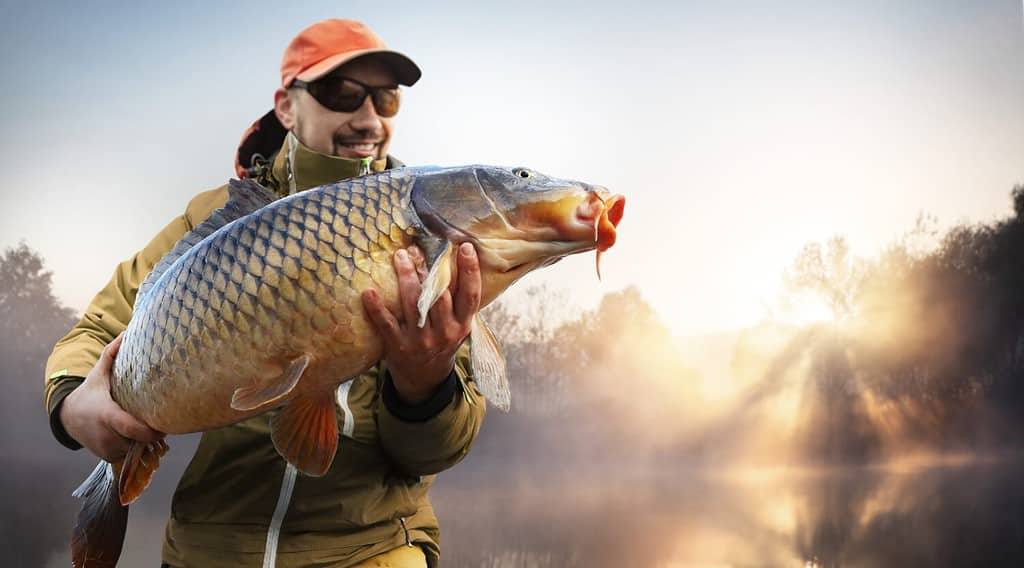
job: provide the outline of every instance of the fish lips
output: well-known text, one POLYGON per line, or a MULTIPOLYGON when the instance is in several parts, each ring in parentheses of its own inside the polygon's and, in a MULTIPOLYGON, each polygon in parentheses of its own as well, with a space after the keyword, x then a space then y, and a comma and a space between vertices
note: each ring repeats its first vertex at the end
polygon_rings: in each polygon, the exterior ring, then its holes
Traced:
POLYGON ((483 262, 500 272, 506 273, 515 272, 527 272, 534 269, 552 264, 568 255, 595 250, 597 243, 590 241, 560 241, 530 240, 511 238, 485 237, 473 239, 483 262))
POLYGON ((595 224, 595 238, 598 252, 604 252, 610 248, 615 244, 617 235, 616 230, 624 214, 625 202, 625 197, 617 194, 604 199, 603 201, 604 209, 595 224))

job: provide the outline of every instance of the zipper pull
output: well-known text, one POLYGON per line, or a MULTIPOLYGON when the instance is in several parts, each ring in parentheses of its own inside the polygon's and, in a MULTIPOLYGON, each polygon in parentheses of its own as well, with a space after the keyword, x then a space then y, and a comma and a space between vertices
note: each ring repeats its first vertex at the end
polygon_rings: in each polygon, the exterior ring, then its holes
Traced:
POLYGON ((413 546, 410 537, 405 518, 400 516, 399 520, 402 528, 404 532, 406 546, 411 547, 413 546))
POLYGON ((373 158, 371 157, 365 157, 360 160, 360 165, 359 176, 368 175, 371 171, 371 165, 373 158))
POLYGON ((297 150, 297 139, 293 133, 289 131, 287 136, 288 148, 288 153, 286 157, 286 175, 289 186, 289 195, 293 194, 297 192, 297 183, 295 177, 295 169, 294 167, 295 157, 297 150))

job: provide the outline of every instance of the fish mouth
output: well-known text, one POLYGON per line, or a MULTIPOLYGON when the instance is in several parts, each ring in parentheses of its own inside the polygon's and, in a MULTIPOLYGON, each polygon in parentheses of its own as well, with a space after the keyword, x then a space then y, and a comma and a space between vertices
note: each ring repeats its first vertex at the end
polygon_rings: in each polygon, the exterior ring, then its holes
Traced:
MULTIPOLYGON (((616 228, 623 217, 625 198, 602 187, 576 183, 550 192, 539 198, 512 200, 503 207, 487 198, 490 208, 486 214, 462 213, 466 218, 457 224, 424 199, 414 197, 415 211, 427 231, 457 246, 464 242, 471 242, 477 250, 482 268, 489 272, 515 278, 537 268, 553 264, 566 256, 594 250, 598 250, 598 274, 600 278, 600 256, 614 245, 617 239, 616 228)), ((452 203, 445 203, 444 207, 453 207, 452 203)))
POLYGON ((618 194, 612 194, 603 188, 591 188, 588 199, 581 203, 576 210, 573 222, 576 226, 585 225, 592 235, 593 241, 593 248, 597 248, 596 261, 596 269, 599 280, 601 278, 600 263, 602 254, 615 244, 617 235, 616 229, 623 216, 625 204, 625 197, 618 194))
POLYGON ((597 251, 595 265, 598 278, 601 279, 600 262, 602 254, 615 244, 617 236, 616 230, 624 214, 625 198, 626 197, 616 194, 602 199, 603 210, 594 225, 594 232, 597 251))
POLYGON ((616 194, 602 199, 603 211, 596 221, 594 227, 595 236, 598 252, 603 252, 611 248, 616 243, 616 230, 623 216, 625 205, 625 197, 621 195, 616 194))
POLYGON ((516 239, 505 236, 474 238, 475 243, 479 245, 484 260, 497 271, 513 275, 556 263, 566 256, 597 249, 598 274, 600 278, 600 255, 616 243, 616 228, 623 216, 625 199, 622 195, 612 195, 602 188, 588 192, 587 197, 551 227, 536 230, 532 236, 528 230, 516 239), (552 239, 555 234, 560 238, 552 239))
POLYGON ((598 243, 591 241, 537 241, 521 239, 497 238, 479 238, 474 240, 483 261, 497 272, 512 275, 518 272, 525 273, 540 267, 552 264, 569 255, 596 249, 598 243))

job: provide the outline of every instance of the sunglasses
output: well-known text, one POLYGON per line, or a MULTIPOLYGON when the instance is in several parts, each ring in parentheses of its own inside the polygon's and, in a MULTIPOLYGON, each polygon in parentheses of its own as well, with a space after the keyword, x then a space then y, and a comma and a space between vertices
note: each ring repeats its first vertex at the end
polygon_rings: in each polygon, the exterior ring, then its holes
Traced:
POLYGON ((398 87, 374 87, 346 77, 332 77, 328 76, 309 82, 296 79, 292 82, 293 87, 305 89, 314 99, 327 109, 337 112, 353 113, 362 106, 367 96, 371 97, 376 113, 380 116, 386 118, 395 116, 399 108, 400 93, 398 87))

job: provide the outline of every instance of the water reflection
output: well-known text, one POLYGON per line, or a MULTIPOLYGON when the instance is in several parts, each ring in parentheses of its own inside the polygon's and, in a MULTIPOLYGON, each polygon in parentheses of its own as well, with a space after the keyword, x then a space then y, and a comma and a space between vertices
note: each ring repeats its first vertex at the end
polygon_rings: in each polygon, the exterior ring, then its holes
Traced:
POLYGON ((443 526, 443 566, 531 567, 578 566, 813 566, 817 568, 895 566, 1020 566, 1024 562, 1024 460, 1017 458, 904 467, 867 467, 825 471, 799 470, 696 471, 658 475, 612 475, 599 471, 590 476, 513 475, 466 470, 439 479, 433 499, 443 526))
MULTIPOLYGON (((660 566, 665 567, 727 566, 759 567, 1018 566, 1024 565, 1024 456, 879 467, 850 467, 827 470, 806 468, 702 469, 636 467, 634 474, 613 463, 566 469, 532 463, 516 472, 472 459, 439 477, 432 497, 442 528, 443 567, 511 568, 660 566)), ((77 506, 66 493, 52 488, 71 485, 67 475, 51 465, 28 472, 20 459, 11 477, 0 479, 0 489, 12 489, 0 530, 17 566, 67 566, 66 535, 77 506)), ((127 566, 156 565, 172 486, 186 460, 168 462, 164 476, 133 509, 123 564, 127 566)))

